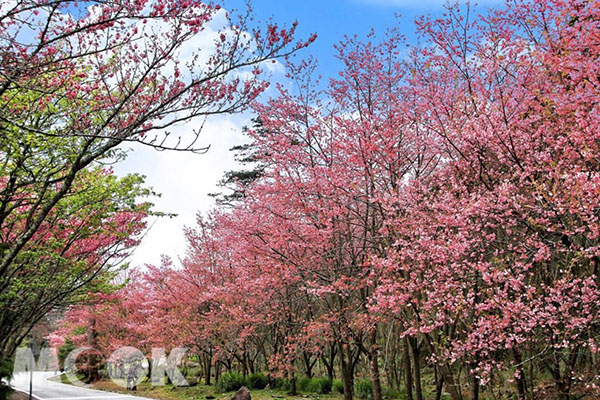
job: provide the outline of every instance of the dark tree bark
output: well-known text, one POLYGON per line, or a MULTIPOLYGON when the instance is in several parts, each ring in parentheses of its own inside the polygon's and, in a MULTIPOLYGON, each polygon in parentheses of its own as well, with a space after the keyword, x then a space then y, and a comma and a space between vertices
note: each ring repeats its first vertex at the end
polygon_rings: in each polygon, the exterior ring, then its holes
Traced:
POLYGON ((420 350, 417 338, 409 338, 408 340, 409 346, 411 350, 412 359, 414 367, 414 374, 415 394, 417 400, 423 400, 421 377, 420 351, 420 350))
POLYGON ((378 332, 374 328, 370 334, 370 352, 368 353, 368 357, 370 365, 371 374, 371 378, 373 386, 373 400, 382 400, 381 382, 378 361, 377 333, 378 332))
POLYGON ((408 338, 404 337, 404 355, 403 359, 404 363, 404 371, 405 375, 404 378, 405 388, 406 400, 413 400, 413 383, 412 370, 410 358, 410 354, 408 338))
POLYGON ((434 370, 435 375, 435 379, 436 391, 435 400, 439 400, 441 399, 444 381, 442 376, 438 373, 438 369, 436 367, 434 370))
POLYGON ((298 395, 297 394, 297 384, 296 377, 295 373, 293 369, 293 362, 292 364, 292 368, 288 374, 290 384, 290 388, 288 394, 292 396, 298 395))
POLYGON ((518 376, 517 376, 516 380, 518 396, 518 400, 524 400, 527 398, 526 387, 525 373, 524 373, 522 357, 521 353, 515 348, 513 348, 512 352, 515 363, 517 365, 516 370, 518 376))
POLYGON ((205 384, 207 385, 211 385, 212 361, 212 351, 209 351, 209 353, 204 355, 204 361, 203 359, 204 365, 204 371, 205 377, 204 375, 205 384))
POLYGON ((353 400, 353 373, 352 362, 350 352, 348 345, 344 345, 340 342, 338 342, 339 357, 340 363, 340 369, 344 390, 344 400, 353 400))
POLYGON ((329 379, 334 379, 335 377, 335 360, 337 352, 336 342, 332 342, 329 347, 329 360, 324 354, 321 358, 327 370, 327 375, 329 379))

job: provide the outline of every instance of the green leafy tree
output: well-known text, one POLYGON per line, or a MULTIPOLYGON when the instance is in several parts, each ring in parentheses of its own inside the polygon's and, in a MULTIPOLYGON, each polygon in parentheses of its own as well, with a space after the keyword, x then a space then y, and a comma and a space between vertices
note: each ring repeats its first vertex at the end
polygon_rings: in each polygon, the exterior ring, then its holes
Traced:
MULTIPOLYGON (((101 291, 110 289, 112 277, 121 269, 121 260, 137 242, 145 226, 145 218, 152 204, 146 202, 138 205, 140 198, 153 193, 143 187, 143 178, 137 174, 118 178, 108 171, 97 168, 92 170, 85 170, 80 173, 68 195, 60 199, 36 232, 13 260, 0 280, 0 351, 10 357, 37 322, 53 309, 64 307, 80 299, 90 291, 101 291)), ((13 211, 5 221, 1 234, 3 243, 10 243, 11 238, 19 233, 27 222, 30 201, 25 192, 18 211, 13 211)), ((29 196, 35 198, 35 191, 29 196)))
POLYGON ((137 198, 145 193, 139 175, 118 179, 101 170, 101 165, 118 161, 123 157, 122 144, 136 142, 157 148, 203 153, 208 147, 198 145, 199 129, 177 138, 169 130, 180 123, 195 120, 200 127, 205 117, 242 111, 269 85, 261 77, 261 66, 265 61, 289 55, 313 41, 293 43, 296 24, 287 29, 271 24, 266 29, 253 25, 250 13, 236 16, 224 12, 220 4, 199 1, 183 2, 152 0, 121 2, 95 0, 83 3, 67 0, 38 1, 24 0, 4 5, 0 10, 0 360, 9 359, 33 325, 48 311, 69 303, 96 285, 102 285, 123 250, 132 246, 143 227, 142 219, 149 205, 137 205, 137 198), (193 49, 197 36, 210 22, 226 21, 217 32, 210 55, 202 48, 193 49), (179 59, 182 51, 191 52, 190 61, 183 66, 179 59))

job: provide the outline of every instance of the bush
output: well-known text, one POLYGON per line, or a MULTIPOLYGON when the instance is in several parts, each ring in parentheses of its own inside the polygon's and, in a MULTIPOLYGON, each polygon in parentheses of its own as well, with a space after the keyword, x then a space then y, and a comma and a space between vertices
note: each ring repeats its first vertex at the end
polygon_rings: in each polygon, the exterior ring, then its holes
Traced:
POLYGON ((272 378, 270 384, 273 389, 282 390, 286 391, 290 389, 290 384, 288 380, 281 378, 272 378))
POLYGON ((269 380, 267 376, 262 373, 252 373, 247 377, 246 382, 246 386, 250 389, 263 389, 269 384, 269 380))
POLYGON ((332 386, 332 382, 329 378, 325 377, 315 378, 311 379, 307 388, 308 391, 313 393, 320 394, 327 394, 331 393, 332 386))
POLYGON ((66 342, 58 348, 58 353, 59 365, 62 372, 64 369, 64 362, 66 358, 76 347, 74 343, 68 338, 64 341, 66 342))
POLYGON ((355 384, 355 389, 356 395, 359 399, 364 400, 373 400, 373 391, 372 382, 367 379, 358 379, 355 384))
POLYGON ((306 376, 304 376, 299 379, 298 379, 296 384, 297 388, 297 390, 301 392, 305 392, 309 390, 309 387, 311 383, 311 378, 306 376))
POLYGON ((218 392, 223 392, 236 391, 244 385, 245 381, 242 375, 236 372, 232 372, 230 373, 226 373, 220 376, 216 384, 216 388, 218 392))
POLYGON ((344 386, 342 381, 338 379, 334 379, 332 383, 332 389, 334 393, 344 394, 344 386))
POLYGON ((12 392, 11 387, 5 384, 11 378, 12 374, 12 362, 5 360, 0 360, 0 399, 7 399, 12 392))
POLYGON ((185 370, 186 374, 185 372, 186 379, 188 377, 198 377, 202 375, 202 369, 197 367, 186 367, 185 370))
POLYGON ((396 389, 389 387, 383 387, 382 390, 382 396, 389 399, 395 399, 402 398, 404 397, 400 391, 396 389))

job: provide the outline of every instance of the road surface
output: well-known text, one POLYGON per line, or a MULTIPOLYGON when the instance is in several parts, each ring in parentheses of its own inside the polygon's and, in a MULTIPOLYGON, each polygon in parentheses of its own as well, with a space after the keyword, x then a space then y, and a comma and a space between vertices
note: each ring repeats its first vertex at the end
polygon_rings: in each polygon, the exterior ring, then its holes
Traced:
MULTIPOLYGON (((145 398, 121 394, 83 388, 77 386, 65 384, 49 380, 50 377, 56 376, 54 372, 33 372, 33 398, 39 400, 134 400, 149 400, 145 398)), ((17 390, 29 394, 29 372, 16 374, 11 381, 11 386, 17 390)))

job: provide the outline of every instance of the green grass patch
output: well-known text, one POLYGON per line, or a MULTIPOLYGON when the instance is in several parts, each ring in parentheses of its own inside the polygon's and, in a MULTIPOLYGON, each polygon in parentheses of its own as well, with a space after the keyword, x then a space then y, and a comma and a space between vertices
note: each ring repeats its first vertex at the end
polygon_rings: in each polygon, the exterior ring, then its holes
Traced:
MULTIPOLYGON (((126 382, 117 380, 117 384, 109 379, 104 379, 92 384, 92 388, 106 391, 150 398, 160 400, 205 400, 213 397, 217 400, 229 400, 234 392, 234 390, 223 392, 219 391, 214 385, 208 386, 200 383, 194 386, 186 387, 177 387, 167 383, 163 386, 153 386, 151 382, 146 380, 138 384, 136 391, 129 391, 124 387, 120 386, 118 383, 124 384, 126 382)), ((289 389, 289 382, 284 379, 271 379, 267 387, 263 389, 251 389, 252 400, 276 400, 280 399, 291 400, 308 400, 312 399, 327 400, 342 400, 342 396, 338 393, 332 394, 320 394, 307 391, 303 391, 297 396, 290 396, 286 393, 289 389)), ((64 383, 70 383, 64 374, 53 378, 57 381, 61 381, 64 383)), ((246 384, 248 379, 244 380, 246 384)))

